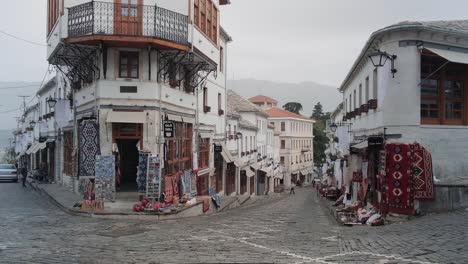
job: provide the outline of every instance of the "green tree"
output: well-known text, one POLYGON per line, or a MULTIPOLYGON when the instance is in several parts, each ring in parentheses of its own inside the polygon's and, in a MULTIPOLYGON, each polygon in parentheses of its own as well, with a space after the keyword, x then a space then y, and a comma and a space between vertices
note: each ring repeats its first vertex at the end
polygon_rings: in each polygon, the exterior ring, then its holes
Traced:
POLYGON ((318 126, 316 122, 313 128, 314 137, 313 142, 313 152, 314 164, 317 165, 321 164, 323 159, 325 158, 326 143, 328 142, 328 139, 323 128, 320 124, 318 126))
POLYGON ((289 102, 284 105, 283 104, 283 109, 288 110, 286 111, 292 112, 298 114, 300 114, 300 110, 301 112, 303 109, 303 107, 301 103, 295 102, 289 102))
POLYGON ((322 163, 322 161, 325 157, 326 144, 327 144, 329 140, 325 133, 326 123, 330 118, 331 114, 330 112, 323 113, 323 107, 319 101, 314 107, 313 114, 312 112, 311 118, 315 119, 316 123, 315 122, 313 131, 314 135, 313 145, 314 149, 314 162, 317 166, 322 163))
POLYGON ((320 102, 318 102, 314 107, 314 108, 311 118, 313 118, 317 120, 318 120, 322 119, 323 115, 323 108, 320 102))

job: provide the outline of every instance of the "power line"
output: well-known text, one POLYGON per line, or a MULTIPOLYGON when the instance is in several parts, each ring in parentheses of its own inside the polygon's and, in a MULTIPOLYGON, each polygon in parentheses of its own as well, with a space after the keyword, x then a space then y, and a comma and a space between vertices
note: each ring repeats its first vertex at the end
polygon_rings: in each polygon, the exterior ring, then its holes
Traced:
POLYGON ((8 33, 2 30, 0 30, 0 34, 1 33, 5 35, 9 36, 18 40, 19 40, 32 44, 40 46, 46 46, 48 45, 44 44, 28 40, 24 39, 8 33))
POLYGON ((38 85, 36 84, 37 85, 32 85, 16 86, 4 87, 0 87, 0 90, 7 89, 18 89, 22 88, 35 87, 38 85))
POLYGON ((2 114, 14 112, 18 110, 21 110, 21 108, 16 108, 18 109, 14 109, 3 111, 1 111, 0 114, 2 114))

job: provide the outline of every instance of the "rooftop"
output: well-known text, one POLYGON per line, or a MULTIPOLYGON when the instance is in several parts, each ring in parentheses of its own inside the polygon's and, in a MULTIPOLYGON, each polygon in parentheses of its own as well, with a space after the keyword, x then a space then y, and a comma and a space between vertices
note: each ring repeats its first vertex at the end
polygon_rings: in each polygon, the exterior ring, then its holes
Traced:
POLYGON ((312 121, 312 119, 306 117, 299 114, 293 113, 283 109, 275 107, 265 110, 270 117, 274 117, 278 118, 282 117, 289 118, 295 118, 308 120, 312 121))
POLYGON ((367 54, 373 47, 375 40, 387 33, 395 31, 406 30, 424 31, 423 30, 441 33, 450 34, 463 37, 468 37, 468 20, 447 20, 445 21, 441 20, 439 21, 405 21, 383 28, 372 33, 355 62, 342 83, 339 89, 341 91, 343 91, 347 84, 351 79, 360 63, 368 54, 367 54))
POLYGON ((266 117, 268 116, 268 114, 260 108, 247 100, 232 90, 228 90, 227 93, 227 109, 228 113, 243 112, 252 112, 257 113, 266 117))
POLYGON ((279 102, 269 97, 261 95, 257 95, 249 99, 250 102, 255 103, 265 103, 263 102, 271 103, 275 104, 279 102))

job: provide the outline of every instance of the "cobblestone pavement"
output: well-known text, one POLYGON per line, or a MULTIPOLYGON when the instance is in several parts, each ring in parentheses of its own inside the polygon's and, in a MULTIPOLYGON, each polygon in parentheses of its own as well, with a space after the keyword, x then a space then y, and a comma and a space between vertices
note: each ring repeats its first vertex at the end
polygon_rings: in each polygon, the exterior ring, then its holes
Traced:
POLYGON ((466 263, 468 240, 468 211, 428 216, 402 223, 379 227, 339 227, 329 218, 329 214, 322 210, 312 189, 299 189, 296 194, 277 201, 261 204, 203 217, 173 221, 159 222, 99 219, 68 215, 31 190, 22 188, 19 184, 0 183, 0 263, 217 263, 221 262, 238 263, 466 263))

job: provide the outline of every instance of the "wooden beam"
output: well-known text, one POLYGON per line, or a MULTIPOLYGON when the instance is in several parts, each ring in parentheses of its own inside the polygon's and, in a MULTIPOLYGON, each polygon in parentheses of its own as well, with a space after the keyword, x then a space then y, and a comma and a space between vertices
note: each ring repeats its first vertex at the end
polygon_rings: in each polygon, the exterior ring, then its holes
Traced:
POLYGON ((66 43, 73 44, 89 44, 100 43, 101 41, 106 43, 110 46, 125 46, 129 47, 136 46, 140 46, 147 47, 148 44, 153 45, 158 48, 165 49, 174 49, 184 51, 189 51, 190 47, 187 45, 180 44, 164 40, 157 39, 149 37, 118 36, 114 35, 92 35, 90 36, 74 37, 70 37, 64 40, 66 43))

